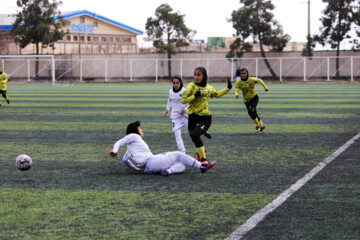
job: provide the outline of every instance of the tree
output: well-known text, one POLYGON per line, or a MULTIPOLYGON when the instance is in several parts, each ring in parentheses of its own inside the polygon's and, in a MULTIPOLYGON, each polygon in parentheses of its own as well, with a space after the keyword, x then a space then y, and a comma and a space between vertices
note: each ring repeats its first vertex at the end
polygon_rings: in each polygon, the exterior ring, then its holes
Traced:
POLYGON ((230 46, 230 51, 227 55, 227 57, 242 57, 243 53, 252 50, 252 46, 244 41, 251 37, 255 43, 259 42, 261 54, 268 69, 274 79, 278 79, 274 71, 268 61, 264 49, 264 45, 271 46, 274 51, 282 51, 286 44, 291 39, 289 35, 283 33, 282 26, 277 21, 273 19, 274 15, 270 11, 274 9, 275 7, 270 0, 240 0, 240 3, 244 5, 242 8, 233 11, 231 17, 232 18, 227 21, 232 22, 233 26, 236 31, 235 35, 236 39, 230 46))
POLYGON ((314 40, 322 45, 329 44, 332 49, 336 49, 336 57, 337 55, 336 64, 336 78, 339 79, 339 66, 340 46, 341 42, 346 39, 350 39, 351 37, 349 34, 354 17, 355 9, 354 0, 321 0, 325 3, 327 3, 327 5, 323 11, 323 15, 321 18, 322 27, 320 27, 320 34, 314 36, 314 40))
POLYGON ((190 29, 185 25, 184 18, 185 15, 181 15, 179 12, 175 13, 171 12, 174 10, 167 4, 162 4, 155 10, 155 18, 149 17, 146 23, 146 32, 148 36, 148 40, 153 42, 153 46, 158 49, 158 51, 162 53, 166 52, 168 59, 168 70, 169 78, 171 78, 171 56, 176 53, 177 48, 184 46, 188 46, 193 36, 196 32, 190 29))
MULTIPOLYGON (((358 27, 360 27, 360 0, 358 0, 357 3, 357 5, 355 7, 354 15, 353 21, 354 19, 354 24, 358 27)), ((352 41, 354 44, 353 49, 354 51, 358 51, 360 48, 360 41, 358 40, 360 37, 360 29, 358 28, 356 28, 355 33, 356 31, 356 36, 357 38, 352 41)))
MULTIPOLYGON (((51 4, 48 0, 17 0, 16 2, 18 7, 23 9, 16 14, 16 19, 11 30, 11 34, 15 36, 15 42, 22 48, 24 48, 31 43, 36 45, 36 53, 38 56, 40 43, 43 48, 50 46, 54 48, 54 44, 53 43, 63 38, 66 33, 62 30, 65 25, 60 13, 57 9, 62 2, 58 2, 53 0, 51 4), (59 21, 55 21, 56 16, 58 15, 59 21)), ((37 59, 35 67, 36 78, 38 78, 38 61, 37 59)))
POLYGON ((302 51, 302 54, 301 55, 305 57, 311 57, 313 56, 313 52, 312 51, 314 48, 316 44, 314 41, 314 39, 310 36, 312 35, 308 35, 307 38, 307 42, 305 46, 302 51))

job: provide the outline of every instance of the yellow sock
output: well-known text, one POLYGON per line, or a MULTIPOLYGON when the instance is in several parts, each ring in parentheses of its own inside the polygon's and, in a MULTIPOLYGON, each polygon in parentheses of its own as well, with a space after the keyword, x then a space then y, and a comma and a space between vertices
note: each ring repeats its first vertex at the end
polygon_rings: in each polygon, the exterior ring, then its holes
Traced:
POLYGON ((259 123, 261 127, 263 127, 263 123, 260 119, 259 123))
POLYGON ((205 149, 203 145, 202 147, 196 148, 197 151, 201 159, 206 159, 205 149))
POLYGON ((258 126, 260 125, 258 118, 257 118, 253 119, 253 120, 257 127, 258 126))

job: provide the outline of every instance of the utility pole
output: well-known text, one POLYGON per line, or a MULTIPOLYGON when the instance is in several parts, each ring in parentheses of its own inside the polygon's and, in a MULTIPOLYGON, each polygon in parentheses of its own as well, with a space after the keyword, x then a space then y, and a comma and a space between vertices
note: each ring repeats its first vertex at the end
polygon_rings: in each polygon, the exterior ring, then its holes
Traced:
POLYGON ((309 0, 308 1, 308 36, 310 37, 311 36, 310 25, 310 18, 311 20, 310 15, 310 5, 311 1, 309 0))

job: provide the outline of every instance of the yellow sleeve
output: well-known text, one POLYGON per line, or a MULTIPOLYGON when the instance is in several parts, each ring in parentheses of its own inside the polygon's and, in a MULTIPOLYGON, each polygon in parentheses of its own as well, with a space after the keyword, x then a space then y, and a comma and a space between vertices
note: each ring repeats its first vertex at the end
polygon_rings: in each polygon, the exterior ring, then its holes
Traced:
POLYGON ((230 89, 228 88, 226 88, 219 91, 215 91, 217 90, 213 89, 213 93, 211 94, 211 98, 214 97, 219 98, 221 97, 230 91, 230 89))
POLYGON ((184 104, 189 103, 195 100, 195 97, 193 93, 192 95, 192 86, 190 83, 186 88, 181 99, 181 103, 184 104))
POLYGON ((240 87, 239 85, 239 81, 240 80, 236 81, 235 86, 235 96, 239 95, 239 91, 240 87))
POLYGON ((267 86, 266 85, 263 81, 264 80, 258 79, 257 78, 257 82, 258 82, 263 86, 264 90, 268 90, 267 86))

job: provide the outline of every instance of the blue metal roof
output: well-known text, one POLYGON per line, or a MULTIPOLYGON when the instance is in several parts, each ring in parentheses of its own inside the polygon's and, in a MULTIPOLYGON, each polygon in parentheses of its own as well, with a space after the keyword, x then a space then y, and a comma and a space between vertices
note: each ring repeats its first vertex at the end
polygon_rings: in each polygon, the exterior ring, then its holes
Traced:
MULTIPOLYGON (((79 16, 86 15, 95 18, 113 25, 138 34, 142 35, 143 33, 143 31, 137 29, 121 23, 110 19, 87 10, 81 10, 77 11, 71 12, 64 14, 60 15, 65 19, 71 18, 79 16)), ((56 22, 58 19, 59 21, 59 17, 55 17, 56 22)))

